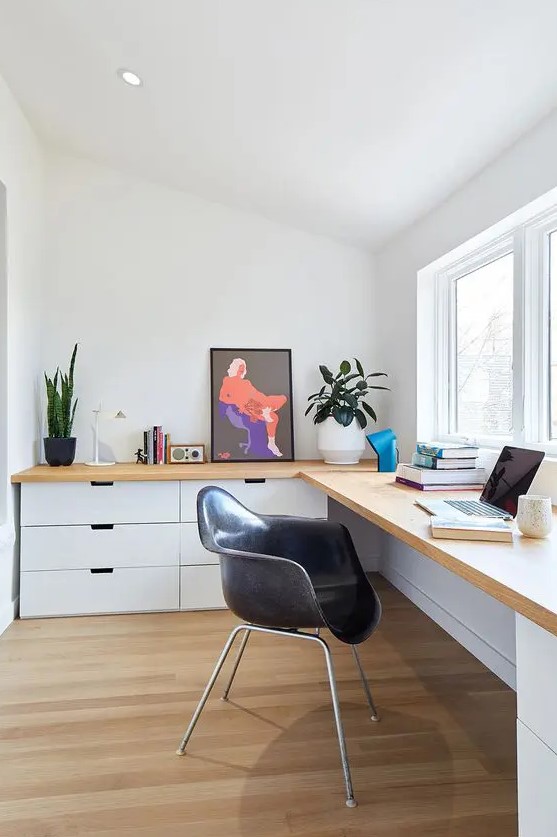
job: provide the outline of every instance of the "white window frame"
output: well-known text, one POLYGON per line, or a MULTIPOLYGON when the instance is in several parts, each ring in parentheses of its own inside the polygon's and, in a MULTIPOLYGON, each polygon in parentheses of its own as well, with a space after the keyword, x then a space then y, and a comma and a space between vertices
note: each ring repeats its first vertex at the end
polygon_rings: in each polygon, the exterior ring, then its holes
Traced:
POLYGON ((550 287, 549 234, 557 230, 557 203, 554 195, 552 205, 540 212, 521 213, 520 223, 506 223, 504 231, 494 228, 492 236, 482 235, 480 244, 478 237, 459 249, 457 258, 446 257, 434 272, 435 326, 435 360, 434 381, 436 410, 434 436, 441 441, 474 443, 483 448, 500 448, 505 444, 512 443, 542 450, 557 457, 557 439, 550 439, 550 367, 549 344, 550 287), (455 293, 457 280, 511 252, 514 256, 513 263, 513 383, 512 432, 507 436, 464 436, 456 432, 456 350, 455 293))

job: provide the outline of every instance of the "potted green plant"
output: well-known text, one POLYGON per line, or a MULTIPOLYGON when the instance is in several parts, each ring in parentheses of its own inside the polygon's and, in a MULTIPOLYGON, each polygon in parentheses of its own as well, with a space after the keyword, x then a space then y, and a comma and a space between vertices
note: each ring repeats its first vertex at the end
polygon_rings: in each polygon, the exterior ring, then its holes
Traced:
POLYGON ((387 377, 387 373, 375 372, 365 375, 363 367, 359 360, 355 359, 355 372, 349 361, 343 360, 335 376, 325 365, 318 366, 325 383, 318 392, 312 394, 308 397, 309 405, 305 412, 305 416, 315 409, 313 420, 318 428, 318 448, 325 461, 332 464, 357 464, 365 449, 365 430, 369 416, 375 422, 377 417, 371 405, 365 400, 371 390, 388 390, 388 387, 372 384, 369 380, 379 377, 387 377))
POLYGON ((48 377, 45 372, 45 379, 47 399, 47 411, 48 437, 44 438, 45 459, 50 466, 68 466, 72 464, 75 458, 76 438, 71 435, 77 404, 77 399, 73 400, 74 382, 74 371, 77 348, 77 342, 73 348, 68 374, 62 373, 58 367, 53 378, 48 377))

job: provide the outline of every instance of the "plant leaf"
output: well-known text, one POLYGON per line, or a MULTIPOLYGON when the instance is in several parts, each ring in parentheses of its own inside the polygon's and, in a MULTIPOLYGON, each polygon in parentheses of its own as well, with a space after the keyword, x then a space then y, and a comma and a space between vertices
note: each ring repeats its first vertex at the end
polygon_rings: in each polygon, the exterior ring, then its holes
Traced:
POLYGON ((361 428, 361 429, 365 429, 367 425, 367 420, 364 414, 360 409, 356 409, 355 414, 361 428))
POLYGON ((343 376, 345 376, 349 374, 351 370, 351 365, 348 360, 343 360, 340 365, 340 371, 343 376))
POLYGON ((364 371, 361 363, 358 359, 354 358, 357 370, 359 374, 363 379, 364 375, 364 371))
POLYGON ((304 414, 304 416, 307 416, 314 407, 314 404, 311 404, 306 410, 304 414))
POLYGON ((367 381, 367 378, 383 376, 386 377, 388 377, 388 373, 380 372, 374 372, 376 373, 371 373, 365 377, 367 381))
POLYGON ((369 389, 380 390, 390 391, 390 388, 388 387, 372 385, 369 385, 369 389))
POLYGON ((319 368, 323 378, 328 384, 333 384, 334 379, 332 374, 330 370, 324 365, 320 365, 319 368))
POLYGON ((375 412, 371 406, 365 402, 362 402, 361 406, 375 422, 377 421, 377 417, 375 412))

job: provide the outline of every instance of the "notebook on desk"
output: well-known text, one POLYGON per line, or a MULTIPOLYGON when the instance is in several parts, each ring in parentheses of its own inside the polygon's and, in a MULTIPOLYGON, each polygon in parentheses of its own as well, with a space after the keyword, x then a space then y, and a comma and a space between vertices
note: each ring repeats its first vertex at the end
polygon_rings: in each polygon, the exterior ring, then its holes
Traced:
POLYGON ((462 519, 472 516, 496 518, 511 520, 516 516, 519 496, 527 493, 544 457, 544 453, 505 445, 489 477, 479 500, 435 500, 423 499, 416 500, 416 504, 433 515, 445 518, 462 519))

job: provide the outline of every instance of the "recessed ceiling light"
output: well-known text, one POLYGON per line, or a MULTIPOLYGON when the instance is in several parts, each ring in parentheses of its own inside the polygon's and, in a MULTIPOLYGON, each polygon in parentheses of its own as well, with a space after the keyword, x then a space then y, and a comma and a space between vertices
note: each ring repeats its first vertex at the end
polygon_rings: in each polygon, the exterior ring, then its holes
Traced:
POLYGON ((143 85, 142 79, 134 72, 128 69, 122 68, 117 71, 118 76, 127 84, 131 86, 138 87, 143 85))

